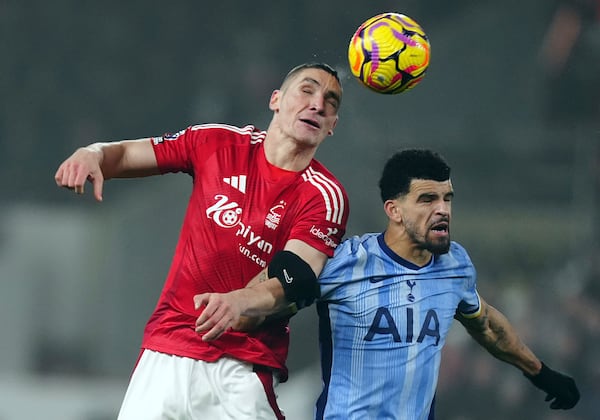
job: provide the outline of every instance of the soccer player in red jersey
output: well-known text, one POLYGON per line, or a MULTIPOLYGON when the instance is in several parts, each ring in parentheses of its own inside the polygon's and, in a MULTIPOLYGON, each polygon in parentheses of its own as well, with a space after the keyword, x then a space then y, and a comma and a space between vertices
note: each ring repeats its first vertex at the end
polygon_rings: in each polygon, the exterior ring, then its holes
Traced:
POLYGON ((335 70, 323 63, 307 63, 290 70, 279 89, 273 91, 269 104, 273 117, 266 132, 251 126, 237 127, 221 124, 202 124, 159 137, 92 144, 78 149, 58 167, 55 178, 57 184, 83 194, 85 181, 92 182, 95 199, 102 201, 103 184, 106 179, 148 176, 172 172, 184 172, 193 177, 192 191, 172 264, 156 307, 145 328, 140 356, 133 373, 118 419, 183 418, 226 419, 283 419, 284 415, 275 402, 274 386, 287 379, 286 361, 289 338, 287 318, 267 320, 239 318, 231 320, 231 326, 217 339, 206 339, 196 331, 196 321, 206 307, 193 301, 195 295, 241 289, 251 281, 278 277, 297 307, 310 303, 315 290, 303 284, 291 290, 295 277, 317 276, 344 235, 349 210, 346 192, 340 182, 314 156, 318 147, 336 126, 343 89, 335 70))

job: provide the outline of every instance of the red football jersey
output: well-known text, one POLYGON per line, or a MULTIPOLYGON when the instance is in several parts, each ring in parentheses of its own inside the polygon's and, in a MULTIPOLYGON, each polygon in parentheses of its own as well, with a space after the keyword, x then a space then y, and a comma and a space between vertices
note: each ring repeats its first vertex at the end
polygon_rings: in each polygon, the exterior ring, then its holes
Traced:
POLYGON ((184 172, 193 177, 193 188, 170 270, 156 307, 145 329, 142 347, 170 354, 211 361, 226 355, 252 363, 280 369, 284 380, 288 376, 285 365, 289 340, 289 330, 286 322, 271 324, 248 333, 229 331, 215 341, 204 343, 195 331, 195 320, 201 313, 194 309, 193 296, 205 292, 226 292, 243 287, 270 262, 275 253, 283 249, 289 239, 299 239, 331 257, 344 234, 348 215, 348 200, 344 188, 326 168, 314 159, 306 169, 300 172, 291 172, 274 166, 266 160, 263 145, 266 133, 251 126, 241 128, 220 124, 195 125, 178 133, 151 139, 161 173, 184 172))

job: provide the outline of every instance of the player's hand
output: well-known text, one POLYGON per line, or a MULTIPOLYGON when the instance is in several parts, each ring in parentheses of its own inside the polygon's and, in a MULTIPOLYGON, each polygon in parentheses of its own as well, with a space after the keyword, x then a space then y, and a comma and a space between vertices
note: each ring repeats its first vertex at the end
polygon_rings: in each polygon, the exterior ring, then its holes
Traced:
POLYGON ((242 303, 243 299, 240 295, 240 291, 236 290, 228 293, 206 293, 193 296, 195 309, 199 309, 204 306, 203 311, 197 319, 195 325, 195 331, 198 333, 204 333, 202 337, 203 341, 210 341, 219 338, 223 333, 229 329, 245 329, 244 325, 248 318, 242 316, 243 307, 242 303))
POLYGON ((576 405, 580 398, 580 394, 573 378, 553 370, 542 363, 542 367, 539 373, 535 376, 525 375, 535 386, 547 393, 545 401, 551 401, 550 409, 571 409, 576 405))
POLYGON ((265 317, 257 317, 241 316, 236 324, 233 325, 232 328, 235 331, 239 331, 248 332, 256 330, 259 326, 263 324, 265 317))
POLYGON ((83 194, 85 182, 89 181, 93 184, 94 196, 97 201, 102 201, 102 193, 104 178, 100 165, 97 152, 86 148, 81 148, 76 151, 60 165, 55 175, 55 181, 58 186, 68 188, 78 194, 83 194))

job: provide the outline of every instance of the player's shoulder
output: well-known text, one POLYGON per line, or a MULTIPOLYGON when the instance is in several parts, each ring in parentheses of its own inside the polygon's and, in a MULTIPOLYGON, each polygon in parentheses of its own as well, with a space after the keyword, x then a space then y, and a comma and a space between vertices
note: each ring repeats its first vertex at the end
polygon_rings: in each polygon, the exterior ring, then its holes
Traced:
POLYGON ((345 192, 345 190, 342 184, 337 178, 326 166, 316 159, 313 158, 310 163, 308 167, 302 172, 302 176, 304 180, 311 184, 316 180, 322 180, 326 181, 331 184, 338 186, 341 190, 345 192))
MULTIPOLYGON (((377 251, 373 249, 376 246, 378 233, 368 233, 360 236, 356 235, 344 239, 335 249, 333 257, 328 260, 321 274, 322 282, 325 283, 329 282, 328 278, 337 279, 340 273, 351 269, 356 266, 362 266, 366 264, 369 258, 372 258, 377 251)), ((338 280, 333 280, 334 284, 338 280)))
POLYGON ((302 184, 300 188, 304 197, 316 196, 317 197, 322 197, 324 202, 327 207, 333 207, 342 213, 347 213, 348 209, 348 196, 344 186, 333 173, 328 170, 325 166, 315 159, 313 159, 307 168, 301 172, 302 184))
POLYGON ((229 141, 247 144, 259 144, 263 142, 266 136, 266 131, 259 129, 253 125, 238 126, 222 123, 205 123, 190 126, 187 131, 193 135, 209 138, 214 138, 221 142, 229 141))
POLYGON ((323 165, 313 159, 307 168, 300 173, 301 181, 295 185, 298 198, 303 202, 320 203, 320 209, 326 213, 328 220, 340 225, 345 225, 349 212, 349 201, 347 193, 344 187, 338 179, 323 165))
POLYGON ((377 244, 377 238, 380 233, 366 233, 361 235, 354 235, 344 239, 340 245, 336 249, 334 256, 365 255, 372 253, 377 244))
POLYGON ((468 253, 465 247, 459 243, 455 241, 451 241, 450 249, 450 253, 451 252, 458 255, 468 255, 468 253))
POLYGON ((447 266, 448 268, 452 267, 456 268, 460 268, 460 267, 469 269, 473 268, 473 265, 469 255, 465 247, 463 247, 459 242, 452 241, 448 252, 444 254, 439 255, 436 259, 436 263, 447 266))

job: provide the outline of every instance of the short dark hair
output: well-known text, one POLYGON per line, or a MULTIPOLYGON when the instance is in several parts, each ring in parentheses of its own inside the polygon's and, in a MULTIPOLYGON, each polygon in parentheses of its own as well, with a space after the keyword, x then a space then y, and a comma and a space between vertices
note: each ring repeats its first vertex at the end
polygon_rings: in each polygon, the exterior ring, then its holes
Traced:
POLYGON ((410 184, 413 179, 433 180, 441 182, 450 179, 450 168, 443 157, 439 153, 426 149, 407 149, 396 153, 386 162, 379 183, 380 195, 383 202, 390 199, 394 199, 409 192, 410 184))
POLYGON ((289 79, 301 71, 307 69, 320 69, 334 76, 337 81, 341 87, 341 82, 338 75, 337 71, 332 67, 326 63, 318 62, 307 62, 309 63, 304 63, 297 66, 293 68, 288 72, 283 81, 282 85, 289 79))

